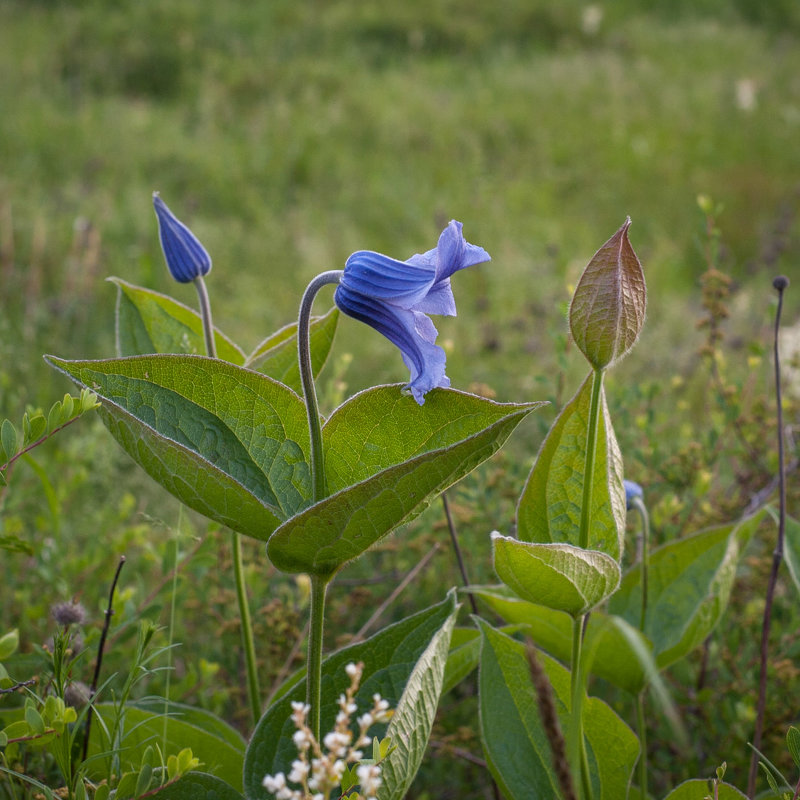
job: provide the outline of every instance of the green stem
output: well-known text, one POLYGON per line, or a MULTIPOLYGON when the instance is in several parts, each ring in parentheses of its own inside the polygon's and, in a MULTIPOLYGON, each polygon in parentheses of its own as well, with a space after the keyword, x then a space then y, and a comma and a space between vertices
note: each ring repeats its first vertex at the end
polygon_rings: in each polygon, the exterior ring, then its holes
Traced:
POLYGON ((307 669, 307 680, 306 701, 310 708, 308 719, 308 724, 317 741, 320 742, 320 715, 323 635, 325 599, 329 579, 318 576, 311 576, 311 601, 307 669))
POLYGON ((586 450, 586 456, 583 479, 583 491, 581 515, 579 534, 579 547, 586 549, 589 545, 589 535, 591 524, 591 509, 593 486, 593 480, 600 411, 600 402, 602 394, 602 386, 604 373, 602 368, 594 371, 589 417, 586 450))
POLYGON ((639 761, 639 784, 641 800, 647 800, 648 796, 647 789, 648 774, 647 757, 647 737, 645 716, 644 709, 644 691, 637 695, 635 702, 637 718, 637 725, 640 742, 641 751, 639 761))
POLYGON ((202 277, 198 276, 194 281, 198 296, 201 316, 203 325, 206 353, 209 357, 213 358, 217 357, 210 303, 209 297, 205 283, 202 277))
POLYGON ((645 505, 641 497, 634 497, 631 501, 631 506, 638 511, 642 521, 642 543, 641 560, 642 578, 641 582, 642 592, 640 616, 640 630, 644 631, 645 627, 648 598, 649 547, 650 530, 649 521, 649 516, 645 505))
POLYGON ((261 715, 260 693, 257 670, 257 664, 251 619, 244 576, 241 539, 238 533, 231 531, 231 545, 233 556, 233 564, 240 617, 242 640, 245 656, 247 679, 248 696, 253 724, 257 723, 261 715))
POLYGON ((572 653, 571 666, 571 703, 567 741, 568 745, 568 760, 573 773, 573 782, 576 787, 581 786, 584 800, 591 800, 591 788, 589 783, 588 762, 586 758, 582 719, 582 711, 584 692, 581 664, 581 657, 583 634, 583 624, 585 616, 573 619, 572 653))
MULTIPOLYGON (((246 589, 242 557, 241 539, 238 533, 231 531, 231 543, 233 558, 233 566, 245 658, 247 677, 248 697, 254 726, 261 717, 260 697, 254 639, 246 589)), ((198 296, 203 328, 206 352, 209 357, 216 358, 216 348, 209 296, 202 276, 198 276, 194 281, 198 296)))
POLYGON ((312 501, 317 502, 327 495, 324 471, 321 424, 313 374, 313 368, 310 349, 310 318, 314 298, 321 287, 328 284, 338 284, 344 271, 340 270, 331 270, 320 274, 310 282, 302 297, 298 321, 298 360, 305 405, 307 410, 310 436, 312 485, 312 501))

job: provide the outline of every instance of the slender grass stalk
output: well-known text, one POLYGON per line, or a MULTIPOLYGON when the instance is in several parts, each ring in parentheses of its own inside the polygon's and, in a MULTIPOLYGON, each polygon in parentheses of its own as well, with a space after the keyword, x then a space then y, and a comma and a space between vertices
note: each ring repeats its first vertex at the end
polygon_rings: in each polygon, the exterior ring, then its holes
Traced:
POLYGON ((162 729, 162 752, 167 753, 167 727, 169 711, 170 689, 172 670, 172 654, 174 637, 176 602, 178 575, 177 567, 179 555, 180 534, 183 520, 183 503, 178 506, 178 519, 175 531, 174 541, 174 560, 171 590, 169 624, 167 658, 167 667, 165 678, 164 714, 162 729))
MULTIPOLYGON (((298 363, 309 427, 311 454, 312 499, 316 504, 327 495, 324 467, 321 424, 314 380, 310 346, 310 327, 311 311, 316 294, 323 285, 338 283, 343 273, 340 269, 321 273, 310 282, 302 297, 298 320, 298 363)), ((325 600, 330 577, 311 576, 311 599, 307 661, 307 682, 306 701, 309 706, 308 724, 316 739, 320 742, 320 714, 322 658, 325 600)))
POLYGON ((641 800, 648 800, 647 786, 648 780, 647 739, 646 721, 644 709, 644 691, 638 694, 635 701, 637 720, 637 726, 641 750, 639 761, 639 787, 641 800))
MULTIPOLYGON (((235 582, 247 676, 247 691, 253 725, 257 723, 261 715, 261 706, 254 639, 243 566, 241 541, 239 533, 231 530, 231 544, 235 582)), ((202 275, 193 280, 197 291, 204 335, 206 354, 213 359, 217 357, 216 348, 209 296, 202 275)))
POLYGON ((785 531, 786 505, 785 467, 781 380, 781 369, 779 351, 779 336, 784 292, 790 283, 787 277, 779 276, 773 280, 773 286, 778 292, 778 303, 775 317, 773 349, 776 398, 778 454, 779 494, 779 520, 777 541, 773 554, 772 566, 768 584, 762 625, 759 690, 753 746, 748 779, 748 797, 753 798, 755 794, 755 786, 758 767, 758 757, 756 751, 761 748, 766 704, 766 691, 769 639, 773 603, 780 564, 783 558, 785 531))

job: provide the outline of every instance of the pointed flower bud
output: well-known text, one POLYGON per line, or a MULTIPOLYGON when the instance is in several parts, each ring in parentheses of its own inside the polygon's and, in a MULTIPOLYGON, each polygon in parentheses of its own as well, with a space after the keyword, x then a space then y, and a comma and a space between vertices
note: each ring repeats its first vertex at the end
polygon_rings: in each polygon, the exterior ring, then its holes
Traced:
POLYGON ((595 369, 603 369, 626 354, 634 345, 643 326, 646 306, 646 290, 642 267, 630 244, 627 233, 631 222, 629 217, 624 224, 595 254, 581 276, 570 306, 569 319, 571 333, 580 350, 595 369))
POLYGON ((437 331, 428 314, 456 315, 455 301, 450 285, 450 276, 460 269, 490 260, 490 256, 483 248, 470 244, 463 238, 461 222, 451 221, 441 234, 436 248, 402 261, 371 251, 358 251, 349 257, 334 297, 336 304, 343 312, 372 326, 400 349, 403 359, 411 374, 407 389, 421 406, 424 402, 424 394, 436 387, 447 387, 451 384, 445 373, 445 351, 435 344, 437 331))
POLYGON ((160 197, 158 193, 154 191, 153 202, 159 226, 159 237, 168 268, 173 278, 178 282, 187 283, 205 275, 210 271, 212 264, 209 254, 189 228, 177 219, 160 197))

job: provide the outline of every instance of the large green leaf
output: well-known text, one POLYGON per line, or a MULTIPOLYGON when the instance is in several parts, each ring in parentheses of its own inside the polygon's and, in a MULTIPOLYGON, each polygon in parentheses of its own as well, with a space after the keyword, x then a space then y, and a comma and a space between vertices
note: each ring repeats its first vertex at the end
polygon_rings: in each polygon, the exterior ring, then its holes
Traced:
MULTIPOLYGON (((202 320, 199 313, 166 295, 128 283, 116 277, 107 279, 116 285, 118 290, 116 313, 116 341, 117 355, 121 357, 128 356, 163 353, 180 354, 205 354, 205 343, 202 320)), ((244 364, 244 353, 229 339, 215 328, 215 341, 218 358, 239 365, 244 364)))
MULTIPOLYGON (((583 500, 584 474, 593 377, 591 373, 576 394, 560 413, 543 443, 520 499, 517 511, 519 540, 533 542, 562 542, 578 546, 583 500)), ((592 489, 591 520, 588 548, 608 554, 618 562, 622 554, 625 525, 625 500, 622 472, 622 461, 608 412, 604 391, 602 391, 592 489)))
MULTIPOLYGON (((764 515, 762 511, 740 522, 716 527, 668 544, 653 551, 650 557, 648 576, 648 599, 644 633, 653 644, 657 666, 661 669, 682 658, 702 642, 714 628, 726 608, 735 577, 737 564, 744 547, 764 515)), ((622 617, 632 625, 639 627, 641 607, 641 564, 625 575, 618 591, 610 600, 609 611, 622 617)))
POLYGON ((598 551, 582 549, 568 544, 523 542, 494 532, 492 536, 495 570, 502 581, 524 600, 568 613, 576 618, 591 610, 614 592, 619 585, 621 573, 618 563, 610 556, 598 551))
MULTIPOLYGON (((487 763, 504 796, 510 800, 558 800, 562 797, 552 763, 551 746, 542 724, 525 650, 523 645, 479 620, 482 636, 479 697, 481 735, 487 763)), ((584 704, 583 716, 594 799, 599 800, 619 800, 626 797, 631 777, 639 752, 638 740, 625 723, 604 703, 596 698, 588 698, 584 704)), ((570 705, 570 676, 568 670, 541 652, 539 657, 553 688, 562 731, 567 730, 570 705)))
MULTIPOLYGON (((332 729, 338 709, 338 698, 349 686, 350 680, 344 669, 349 662, 364 664, 362 679, 356 700, 360 714, 371 706, 373 693, 378 693, 389 702, 391 708, 398 708, 401 700, 420 659, 428 652, 431 659, 448 638, 457 610, 454 592, 450 592, 443 602, 391 626, 365 641, 345 648, 329 656, 323 663, 321 715, 322 734, 332 729)), ((297 754, 292 739, 294 728, 291 718, 291 702, 305 700, 305 680, 299 682, 268 709, 256 727, 245 755, 244 776, 245 792, 248 800, 264 800, 271 797, 262 786, 263 776, 281 771, 287 775, 297 754)), ((408 702, 417 691, 425 688, 418 675, 413 684, 408 702)), ((440 656, 436 654, 437 670, 443 667, 440 656)), ((435 704, 435 699, 424 700, 425 705, 435 704)), ((371 735, 384 735, 377 728, 371 735)), ((403 713, 413 714, 413 708, 403 713)), ((404 735, 402 728, 397 735, 404 735)))
POLYGON ((333 413, 323 429, 328 489, 335 493, 302 512, 277 529, 268 542, 268 554, 273 563, 283 571, 328 576, 425 508, 429 500, 495 453, 522 419, 542 403, 502 404, 452 390, 439 389, 429 394, 421 408, 396 385, 375 387, 353 397, 333 413))
MULTIPOLYGON (((297 344, 297 323, 294 322, 282 328, 259 344, 245 361, 245 366, 259 371, 287 385, 299 393, 303 391, 299 373, 297 344)), ((338 308, 334 307, 321 317, 312 317, 310 324, 310 343, 312 370, 315 376, 319 374, 327 359, 333 342, 339 316, 338 308)))
MULTIPOLYGON (((472 590, 493 609, 507 623, 525 625, 527 635, 541 648, 565 664, 571 661, 572 635, 572 619, 568 613, 521 600, 506 587, 476 587, 472 590)), ((588 647, 590 643, 597 643, 590 672, 635 695, 647 685, 647 670, 627 638, 613 624, 609 624, 609 617, 601 611, 593 611, 588 620, 585 638, 588 647)), ((652 645, 639 633, 641 647, 652 651, 652 645)))
POLYGON ((424 755, 442 691, 444 674, 447 661, 450 641, 456 615, 455 611, 432 638, 428 646, 418 659, 397 704, 386 734, 391 740, 393 749, 382 764, 382 784, 377 793, 378 800, 402 800, 414 778, 424 755))
POLYGON ((704 800, 708 797, 714 797, 720 800, 744 800, 747 796, 733 786, 727 783, 721 783, 717 786, 716 793, 712 790, 710 781, 701 779, 692 779, 681 784, 667 795, 663 800, 704 800))
POLYGON ((152 795, 160 800, 244 800, 242 795, 227 783, 212 775, 199 772, 190 772, 183 776, 177 781, 152 795))
POLYGON ((644 322, 646 306, 646 290, 642 268, 630 244, 627 233, 631 222, 629 217, 621 228, 597 251, 582 274, 571 303, 569 317, 570 330, 577 346, 595 369, 602 369, 626 354, 636 342, 644 322))
POLYGON ((99 361, 67 361, 48 356, 46 360, 78 383, 95 391, 102 403, 100 415, 116 440, 154 479, 191 508, 238 531, 264 540, 280 523, 307 506, 310 495, 309 440, 305 409, 299 397, 286 386, 252 371, 219 360, 196 356, 155 355, 99 361))
MULTIPOLYGON (((209 712, 175 703, 168 703, 168 714, 164 716, 165 704, 163 700, 156 698, 149 701, 126 705, 121 739, 118 743, 108 742, 105 730, 110 729, 117 712, 113 704, 100 703, 94 708, 106 725, 95 722, 92 727, 89 755, 97 755, 118 747, 123 771, 139 769, 142 755, 148 744, 156 743, 163 748, 165 756, 176 753, 185 748, 191 748, 194 757, 198 758, 206 771, 229 784, 239 792, 242 787, 242 771, 244 760, 245 742, 238 733, 209 712)), ((102 771, 97 761, 98 766, 98 777, 102 771)))

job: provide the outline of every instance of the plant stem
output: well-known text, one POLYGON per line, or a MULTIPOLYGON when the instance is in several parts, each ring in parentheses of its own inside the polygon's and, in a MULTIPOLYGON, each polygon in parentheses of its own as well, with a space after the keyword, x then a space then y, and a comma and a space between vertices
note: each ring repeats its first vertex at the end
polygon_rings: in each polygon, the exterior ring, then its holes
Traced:
POLYGON ((650 532, 649 517, 646 507, 641 497, 632 497, 631 504, 638 512, 642 521, 642 539, 641 562, 642 577, 641 582, 642 593, 640 617, 640 630, 644 632, 646 617, 648 598, 649 545, 650 532))
MULTIPOLYGON (((246 666, 248 696, 253 724, 257 723, 261 715, 260 696, 253 631, 247 596, 242 557, 241 541, 238 533, 231 531, 231 543, 233 559, 233 566, 246 666)), ((206 354, 212 358, 216 358, 216 348, 209 296, 202 275, 193 280, 197 290, 204 335, 206 354)))
POLYGON ((321 273, 310 282, 305 291, 301 301, 298 322, 298 359, 300 375, 308 418, 310 437, 311 454, 312 502, 317 502, 327 495, 325 481, 320 417, 314 381, 313 370, 310 348, 310 318, 314 298, 321 287, 328 284, 338 284, 343 273, 341 270, 332 270, 321 273))
MULTIPOLYGON (((470 583, 466 570, 465 564, 460 546, 458 540, 457 533, 450 509, 447 497, 446 492, 442 492, 441 497, 452 544, 465 588, 469 589, 470 583)), ((473 614, 478 615, 479 613, 475 596, 470 592, 468 596, 473 614)))
POLYGON ((762 625, 759 690, 753 746, 748 779, 748 797, 753 798, 755 794, 755 786, 758 767, 758 757, 757 752, 761 747, 766 705, 766 689, 769 636, 773 602, 780 564, 783 558, 786 511, 786 499, 781 378, 779 350, 779 335, 784 292, 789 283, 787 278, 780 276, 772 282, 778 293, 778 304, 775 318, 773 350, 776 397, 778 453, 779 489, 779 520, 777 541, 773 554, 772 566, 768 584, 762 625))
POLYGON ((581 665, 581 657, 584 623, 586 615, 573 619, 572 655, 571 666, 571 703, 567 741, 568 745, 569 762, 572 769, 574 785, 582 787, 583 800, 591 800, 592 793, 589 779, 588 762, 585 749, 582 718, 582 711, 584 692, 583 679, 581 665))
POLYGON ((85 738, 84 737, 82 760, 86 762, 90 737, 93 707, 94 697, 97 689, 101 668, 105 643, 113 614, 113 600, 119 576, 126 559, 123 554, 119 560, 109 593, 108 606, 105 613, 105 619, 98 647, 98 653, 90 691, 91 704, 88 709, 86 717, 85 738))
POLYGON ((639 784, 641 800, 647 800, 648 796, 647 791, 648 774, 647 753, 647 739, 646 722, 644 710, 644 692, 640 692, 637 696, 635 702, 637 718, 637 725, 641 750, 639 761, 639 784))
POLYGON ((193 281, 197 290, 204 334, 206 353, 210 358, 216 358, 216 348, 209 296, 202 276, 199 276, 193 281))
POLYGON ((306 701, 310 708, 308 719, 308 724, 317 741, 320 741, 320 714, 321 692, 322 655, 325 598, 329 579, 318 576, 311 576, 311 599, 307 670, 306 701))
POLYGON ((599 424, 600 406, 604 373, 602 369, 594 370, 589 417, 583 480, 583 490, 581 516, 579 535, 579 547, 586 549, 589 545, 589 535, 591 524, 591 510, 594 468, 596 454, 597 436, 599 424))
POLYGON ((233 557, 233 565, 236 582, 237 599, 239 607, 242 641, 245 655, 249 704, 254 726, 261 717, 260 693, 257 670, 257 664, 251 619, 244 577, 241 538, 237 532, 231 531, 231 545, 233 557))

